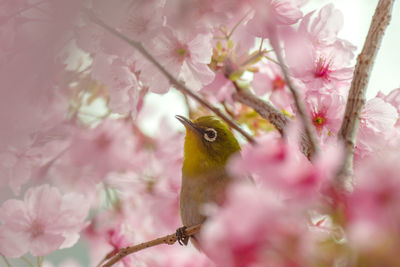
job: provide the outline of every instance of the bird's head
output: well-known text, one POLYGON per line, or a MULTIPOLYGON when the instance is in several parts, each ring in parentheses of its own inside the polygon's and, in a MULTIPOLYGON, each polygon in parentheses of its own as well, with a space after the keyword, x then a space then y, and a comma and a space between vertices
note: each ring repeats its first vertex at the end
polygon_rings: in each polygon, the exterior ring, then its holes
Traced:
POLYGON ((204 116, 192 121, 182 116, 177 115, 176 118, 184 125, 186 129, 185 146, 184 151, 185 155, 183 168, 183 172, 189 175, 197 175, 209 171, 224 167, 227 161, 231 155, 240 150, 239 144, 227 125, 220 119, 214 116, 204 116))

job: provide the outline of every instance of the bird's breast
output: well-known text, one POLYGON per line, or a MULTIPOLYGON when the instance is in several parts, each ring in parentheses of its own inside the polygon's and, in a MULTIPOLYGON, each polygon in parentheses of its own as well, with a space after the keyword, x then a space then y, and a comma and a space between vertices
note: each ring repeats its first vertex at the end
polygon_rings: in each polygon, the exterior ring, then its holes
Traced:
POLYGON ((203 212, 204 204, 211 202, 219 204, 223 202, 226 188, 230 181, 230 179, 225 170, 215 170, 196 176, 191 176, 183 175, 182 180, 182 184, 180 196, 180 211, 183 225, 190 226, 201 223, 206 219, 203 212))

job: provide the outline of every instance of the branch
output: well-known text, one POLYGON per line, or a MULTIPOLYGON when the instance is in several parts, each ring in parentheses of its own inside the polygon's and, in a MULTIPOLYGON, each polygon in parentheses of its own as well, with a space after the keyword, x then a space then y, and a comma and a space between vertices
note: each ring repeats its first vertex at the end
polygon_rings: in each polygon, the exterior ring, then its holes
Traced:
POLYGON ((103 28, 112 34, 124 41, 137 50, 148 60, 157 67, 159 71, 161 71, 168 80, 172 84, 176 87, 176 89, 187 95, 188 95, 194 99, 202 105, 206 107, 212 111, 218 116, 224 120, 229 126, 236 130, 242 135, 251 143, 255 143, 255 139, 246 132, 233 120, 200 96, 188 88, 182 83, 180 82, 158 62, 145 48, 141 43, 136 41, 132 40, 118 31, 106 24, 96 16, 92 11, 86 10, 86 12, 91 20, 96 24, 103 28))
POLYGON ((389 23, 391 16, 391 12, 394 0, 380 0, 375 11, 362 51, 358 57, 350 90, 342 123, 339 133, 339 137, 344 141, 345 147, 345 155, 344 162, 336 178, 336 184, 340 191, 344 192, 352 190, 353 161, 354 153, 354 149, 360 118, 362 109, 366 100, 365 96, 371 70, 378 50, 385 30, 389 23))
MULTIPOLYGON (((101 267, 110 267, 117 262, 123 258, 131 254, 144 249, 158 245, 162 244, 166 244, 170 245, 174 244, 177 240, 177 238, 176 233, 168 235, 150 241, 133 246, 126 247, 119 250, 119 252, 106 263, 101 267)), ((201 228, 201 224, 196 225, 191 227, 188 227, 185 231, 186 236, 191 236, 199 232, 201 228)))
POLYGON ((272 123, 282 136, 284 135, 284 129, 290 121, 290 119, 277 109, 268 102, 263 100, 264 99, 259 98, 248 90, 247 89, 243 89, 238 86, 236 82, 233 82, 237 92, 233 95, 233 99, 253 108, 260 116, 272 123))
MULTIPOLYGON (((261 99, 248 90, 240 88, 234 81, 234 85, 236 89, 236 93, 233 95, 233 99, 253 108, 260 116, 272 123, 279 132, 283 137, 285 135, 284 130, 290 121, 290 119, 277 109, 268 102, 261 99)), ((312 153, 311 145, 306 135, 302 133, 301 135, 300 148, 303 154, 309 159, 311 159, 312 153)))
POLYGON ((285 78, 288 87, 292 94, 298 114, 303 125, 304 129, 305 136, 310 146, 310 158, 312 158, 315 153, 319 150, 316 139, 315 134, 313 127, 310 122, 311 121, 307 114, 305 106, 298 92, 293 85, 289 76, 288 70, 284 62, 281 51, 279 47, 277 35, 275 29, 271 27, 269 31, 271 35, 269 39, 272 46, 275 52, 280 66, 285 78))

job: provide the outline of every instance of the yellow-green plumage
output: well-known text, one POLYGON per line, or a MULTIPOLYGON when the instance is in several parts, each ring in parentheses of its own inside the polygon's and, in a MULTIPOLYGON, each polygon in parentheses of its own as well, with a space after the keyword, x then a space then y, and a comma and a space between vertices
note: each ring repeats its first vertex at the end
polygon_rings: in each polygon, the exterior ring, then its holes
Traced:
POLYGON ((202 213, 202 208, 205 203, 212 202, 218 202, 223 196, 224 191, 230 180, 225 168, 228 160, 232 155, 240 150, 240 146, 228 127, 223 121, 216 117, 212 116, 201 117, 193 121, 191 121, 181 116, 176 117, 186 126, 186 133, 184 149, 184 159, 182 171, 182 184, 180 196, 180 211, 183 225, 189 227, 203 222, 206 218, 202 213))

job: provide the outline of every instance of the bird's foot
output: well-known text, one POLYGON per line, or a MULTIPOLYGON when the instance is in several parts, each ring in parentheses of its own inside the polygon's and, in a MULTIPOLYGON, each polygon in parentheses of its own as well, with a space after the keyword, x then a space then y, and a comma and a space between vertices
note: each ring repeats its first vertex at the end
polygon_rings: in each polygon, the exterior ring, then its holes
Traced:
POLYGON ((176 230, 176 234, 177 240, 180 245, 184 245, 186 246, 188 244, 189 236, 186 235, 186 231, 187 227, 186 226, 182 226, 184 227, 179 228, 176 230))

